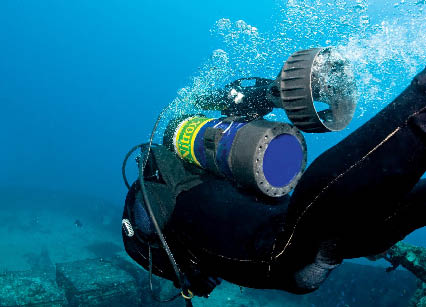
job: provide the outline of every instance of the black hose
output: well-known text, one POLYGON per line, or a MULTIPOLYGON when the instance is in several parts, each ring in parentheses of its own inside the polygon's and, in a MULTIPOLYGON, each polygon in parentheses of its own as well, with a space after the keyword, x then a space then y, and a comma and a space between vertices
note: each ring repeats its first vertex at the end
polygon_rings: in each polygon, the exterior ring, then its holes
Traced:
MULTIPOLYGON (((184 277, 178 266, 174 257, 164 237, 153 212, 151 204, 145 186, 143 173, 144 167, 144 163, 140 163, 139 174, 140 185, 144 203, 155 229, 164 249, 175 272, 179 285, 182 290, 182 293, 185 299, 187 306, 192 306, 191 300, 189 297, 191 296, 186 285, 184 277)), ((149 147, 148 148, 148 155, 149 153, 149 147)))
POLYGON ((131 149, 129 151, 126 155, 123 161, 122 166, 122 178, 123 176, 124 183, 129 190, 130 188, 130 186, 127 179, 126 172, 126 168, 127 162, 129 158, 138 148, 142 148, 143 144, 140 144, 135 146, 131 149))
MULTIPOLYGON (((153 212, 151 204, 145 187, 144 176, 144 170, 146 166, 149 156, 155 133, 160 121, 167 110, 171 105, 170 103, 167 107, 162 110, 158 116, 154 126, 152 130, 147 149, 145 159, 141 162, 139 160, 139 178, 140 186, 145 206, 147 210, 153 225, 172 266, 174 270, 180 287, 182 291, 181 293, 185 300, 187 307, 193 306, 191 300, 193 295, 190 292, 185 281, 185 278, 183 274, 180 270, 159 226, 156 218, 153 212)), ((127 188, 130 189, 130 186, 127 180, 125 172, 127 161, 131 154, 135 151, 140 147, 142 148, 143 144, 140 144, 133 147, 126 155, 122 165, 122 173, 124 182, 127 188)))
POLYGON ((149 249, 149 283, 151 295, 154 300, 160 303, 165 303, 173 301, 179 297, 180 295, 181 297, 181 293, 178 293, 171 297, 166 299, 161 299, 161 298, 156 296, 154 293, 152 281, 152 266, 153 268, 152 261, 152 255, 151 246, 150 244, 148 245, 149 249))

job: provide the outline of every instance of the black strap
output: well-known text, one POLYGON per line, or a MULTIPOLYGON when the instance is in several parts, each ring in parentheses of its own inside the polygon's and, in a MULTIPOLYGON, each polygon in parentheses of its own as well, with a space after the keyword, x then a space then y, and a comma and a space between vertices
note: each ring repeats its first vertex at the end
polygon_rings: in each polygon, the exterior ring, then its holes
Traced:
POLYGON ((204 137, 204 141, 206 161, 206 168, 217 175, 221 174, 218 166, 216 162, 216 158, 217 146, 222 136, 223 129, 210 127, 207 127, 205 131, 204 137))
POLYGON ((198 185, 202 183, 202 181, 198 175, 194 175, 185 169, 183 165, 183 161, 174 154, 162 146, 152 147, 152 153, 154 157, 155 163, 155 167, 158 169, 161 176, 169 188, 173 193, 175 198, 183 191, 187 191, 198 185))

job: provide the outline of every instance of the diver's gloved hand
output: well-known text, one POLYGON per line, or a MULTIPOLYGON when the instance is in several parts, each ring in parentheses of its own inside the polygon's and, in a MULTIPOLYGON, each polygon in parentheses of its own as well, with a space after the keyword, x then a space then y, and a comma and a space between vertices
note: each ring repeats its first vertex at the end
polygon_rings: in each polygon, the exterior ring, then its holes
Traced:
POLYGON ((322 243, 313 263, 309 264, 302 269, 298 271, 294 274, 294 280, 296 284, 300 291, 305 292, 310 292, 315 290, 319 288, 320 286, 330 274, 332 270, 339 266, 342 262, 343 259, 336 253, 336 244, 331 241, 326 241, 322 243))

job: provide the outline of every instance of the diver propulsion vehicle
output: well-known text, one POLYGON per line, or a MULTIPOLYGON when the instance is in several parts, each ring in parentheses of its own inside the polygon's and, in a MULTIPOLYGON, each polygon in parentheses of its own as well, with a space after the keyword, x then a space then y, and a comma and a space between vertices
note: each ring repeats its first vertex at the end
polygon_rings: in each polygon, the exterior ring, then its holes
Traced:
MULTIPOLYGON (((293 189, 301 177, 306 165, 306 143, 299 129, 305 132, 325 132, 341 130, 349 123, 354 113, 356 90, 354 79, 347 62, 330 48, 316 48, 295 52, 286 62, 275 80, 260 78, 239 79, 219 90, 212 91, 207 95, 199 96, 194 102, 200 109, 221 111, 222 118, 211 118, 198 114, 175 118, 170 121, 163 136, 163 144, 182 159, 233 181, 237 184, 254 190, 272 197, 281 197, 293 189), (264 116, 271 112, 275 107, 284 109, 293 125, 287 123, 264 120, 264 116), (245 81, 253 81, 252 85, 244 85, 245 81)), ((164 223, 167 219, 168 210, 164 206, 173 205, 173 201, 155 199, 162 191, 152 195, 156 201, 153 208, 144 179, 153 178, 160 179, 161 171, 157 170, 151 174, 148 162, 155 131, 166 109, 160 113, 153 130, 148 145, 140 144, 133 147, 123 160, 122 171, 124 181, 129 190, 126 200, 126 208, 123 217, 123 238, 135 238, 130 242, 149 248, 145 250, 146 258, 137 248, 137 254, 132 255, 125 240, 126 249, 133 259, 149 270, 151 277, 153 273, 151 243, 140 236, 140 231, 133 231, 133 226, 137 229, 136 217, 132 211, 130 204, 140 207, 151 222, 149 226, 154 229, 170 263, 181 293, 165 301, 172 300, 181 294, 188 306, 192 306, 191 300, 194 295, 189 289, 187 274, 181 270, 163 234, 164 223), (125 174, 126 163, 131 154, 140 147, 141 155, 137 158, 139 169, 139 179, 131 188, 125 174), (142 207, 136 203, 137 191, 139 185, 142 207), (142 258, 149 263, 140 262, 142 258), (148 164, 148 173, 144 170, 148 164)), ((152 147, 153 152, 162 149, 165 156, 173 154, 168 150, 152 147)), ((178 166, 175 171, 186 179, 181 171, 178 166)), ((144 224, 147 219, 138 217, 144 224)), ((163 161, 171 161, 165 157, 163 161)))
POLYGON ((305 140, 299 129, 305 132, 318 133, 338 131, 346 127, 352 119, 356 104, 356 88, 353 75, 348 62, 331 47, 297 51, 286 61, 276 79, 272 80, 263 78, 247 78, 239 79, 229 84, 222 89, 212 91, 207 95, 198 96, 195 100, 195 105, 201 109, 220 111, 224 118, 208 118, 203 115, 191 115, 174 119, 168 123, 163 140, 163 144, 183 159, 200 167, 227 178, 244 187, 253 188, 270 197, 280 197, 290 192, 300 179, 306 166, 307 152, 305 140), (264 116, 271 112, 274 108, 283 108, 293 125, 265 120, 264 116), (252 84, 245 86, 247 82, 252 84))
POLYGON ((233 180, 241 186, 254 188, 271 197, 280 197, 291 191, 301 176, 306 164, 306 144, 303 136, 297 128, 285 123, 274 122, 261 119, 247 121, 242 118, 227 117, 223 118, 209 118, 202 116, 195 116, 184 119, 176 125, 169 125, 163 143, 170 149, 174 150, 179 157, 191 163, 195 164, 216 174, 233 180))

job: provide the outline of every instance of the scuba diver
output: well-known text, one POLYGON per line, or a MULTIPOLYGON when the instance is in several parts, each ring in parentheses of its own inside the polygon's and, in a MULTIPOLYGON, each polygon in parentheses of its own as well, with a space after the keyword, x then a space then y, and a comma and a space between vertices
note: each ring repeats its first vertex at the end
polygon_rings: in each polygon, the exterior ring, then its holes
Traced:
POLYGON ((340 142, 317 157, 306 169, 306 145, 302 131, 311 133, 337 131, 347 126, 353 116, 356 103, 356 88, 349 64, 331 48, 315 48, 296 52, 286 61, 276 80, 258 78, 240 79, 223 88, 197 98, 195 104, 202 109, 221 111, 221 118, 209 118, 201 114, 176 117, 169 122, 161 145, 149 143, 136 146, 126 157, 123 166, 124 179, 129 191, 126 198, 122 224, 123 241, 126 251, 136 262, 155 275, 171 280, 179 288, 188 305, 194 295, 207 297, 222 279, 247 288, 277 289, 299 294, 309 293, 317 289, 330 273, 346 259, 375 255, 384 252, 411 232, 426 225, 426 180, 420 180, 426 169, 426 69, 419 73, 399 96, 375 116, 340 142), (138 158, 139 178, 130 186, 126 180, 125 167, 127 160, 136 149, 142 149, 138 158), (269 121, 263 118, 275 108, 283 108, 294 125, 269 121), (251 85, 243 86, 249 80, 251 85))

